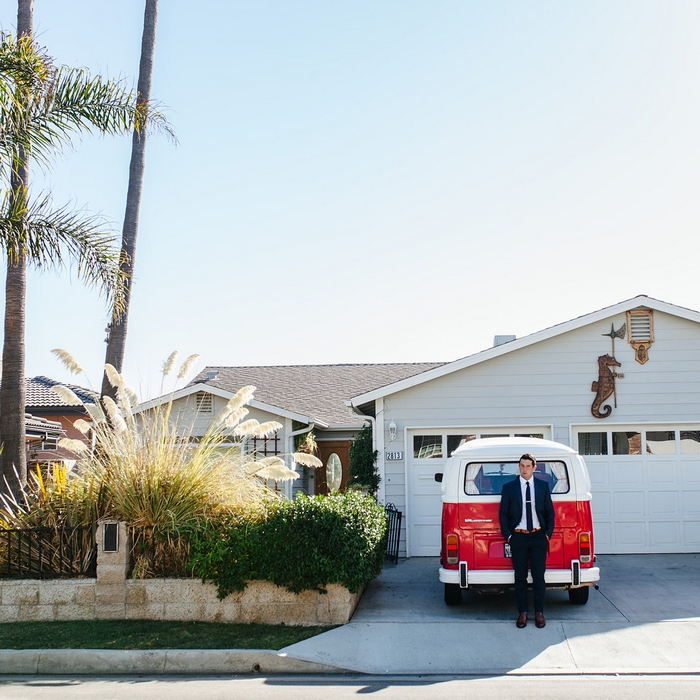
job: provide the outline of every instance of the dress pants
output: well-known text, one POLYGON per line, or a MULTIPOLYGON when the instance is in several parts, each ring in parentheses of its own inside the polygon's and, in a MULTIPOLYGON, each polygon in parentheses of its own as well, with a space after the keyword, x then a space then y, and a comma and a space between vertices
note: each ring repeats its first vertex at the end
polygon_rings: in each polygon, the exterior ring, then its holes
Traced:
POLYGON ((534 607, 535 612, 544 612, 545 580, 546 559, 548 551, 548 541, 543 530, 532 533, 513 533, 510 540, 512 556, 512 564, 515 576, 515 586, 516 602, 519 613, 528 612, 527 589, 528 567, 533 577, 534 607))

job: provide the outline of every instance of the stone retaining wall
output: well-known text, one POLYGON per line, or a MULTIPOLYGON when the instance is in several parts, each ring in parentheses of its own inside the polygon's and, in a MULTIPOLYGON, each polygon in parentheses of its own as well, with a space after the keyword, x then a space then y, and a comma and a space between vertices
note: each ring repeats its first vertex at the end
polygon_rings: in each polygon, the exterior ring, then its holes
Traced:
POLYGON ((0 580, 0 622, 11 622, 43 620, 118 619, 152 619, 304 625, 329 625, 344 624, 350 620, 362 592, 353 594, 338 584, 329 584, 326 595, 312 590, 294 594, 267 581, 251 581, 242 593, 233 593, 222 601, 217 599, 215 585, 195 579, 127 579, 129 543, 126 525, 119 523, 118 551, 113 553, 103 552, 102 527, 98 528, 97 579, 15 580, 0 580))

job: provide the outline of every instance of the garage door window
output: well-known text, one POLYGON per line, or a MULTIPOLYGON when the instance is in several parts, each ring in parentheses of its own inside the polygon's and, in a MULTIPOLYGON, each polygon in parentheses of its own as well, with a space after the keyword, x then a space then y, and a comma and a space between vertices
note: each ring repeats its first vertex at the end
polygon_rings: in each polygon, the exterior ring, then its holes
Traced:
POLYGON ((641 445, 642 445, 640 432, 628 431, 630 432, 612 432, 613 455, 638 455, 642 454, 641 445))
POLYGON ((418 459, 437 458, 442 458, 442 435, 414 435, 414 458, 418 459))
POLYGON ((676 448, 675 431, 648 431, 646 434, 646 450, 647 454, 675 454, 676 448))
POLYGON ((578 450, 581 455, 608 455, 608 437, 606 432, 583 432, 578 434, 578 450))
POLYGON ((448 456, 452 456, 453 452, 458 448, 464 444, 468 442, 477 438, 477 435, 447 435, 447 452, 448 456))
POLYGON ((700 453, 700 431, 682 431, 680 433, 680 446, 682 454, 696 454, 700 453))

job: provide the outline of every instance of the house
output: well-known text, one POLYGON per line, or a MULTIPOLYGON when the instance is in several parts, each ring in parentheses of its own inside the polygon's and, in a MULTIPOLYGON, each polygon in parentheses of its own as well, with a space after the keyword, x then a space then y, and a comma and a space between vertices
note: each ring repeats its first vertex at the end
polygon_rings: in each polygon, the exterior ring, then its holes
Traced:
POLYGON ((441 486, 433 481, 433 473, 442 471, 446 457, 462 442, 478 437, 501 435, 541 436, 573 447, 584 455, 591 475, 596 545, 598 553, 700 552, 700 313, 643 296, 639 296, 519 339, 513 339, 476 354, 350 398, 353 408, 375 416, 382 500, 394 502, 406 514, 401 553, 410 556, 435 555, 439 551, 441 486))
MULTIPOLYGON (((439 553, 441 494, 433 474, 442 471, 446 457, 463 442, 479 437, 503 435, 539 436, 570 445, 584 454, 591 474, 596 544, 598 553, 700 552, 700 313, 642 295, 519 339, 498 335, 492 348, 449 363, 206 368, 191 384, 173 395, 176 415, 201 435, 220 407, 243 385, 252 384, 257 387, 250 414, 259 420, 279 420, 284 426, 277 439, 258 446, 269 453, 292 452, 295 437, 314 430, 321 460, 327 465, 338 455, 345 471, 349 441, 366 420, 373 424, 380 475, 379 501, 394 504, 404 513, 400 552, 401 556, 433 556, 439 553)), ((324 494, 324 470, 308 470, 293 489, 324 494)), ((157 406, 159 398, 143 406, 157 406)))
MULTIPOLYGON (((373 419, 359 414, 345 403, 350 397, 415 375, 438 366, 438 363, 373 365, 361 364, 286 366, 207 367, 186 386, 170 395, 139 404, 137 412, 147 411, 172 398, 172 417, 175 422, 189 426, 194 437, 203 435, 213 419, 235 393, 243 386, 252 385, 256 387, 254 398, 248 406, 250 417, 262 422, 276 420, 283 426, 273 438, 253 439, 252 446, 262 455, 284 455, 295 451, 295 442, 312 431, 318 446, 317 455, 326 465, 334 454, 341 466, 339 477, 341 489, 347 484, 350 441, 362 427, 373 419)), ((289 496, 300 490, 310 494, 326 494, 328 490, 325 470, 299 468, 301 479, 283 486, 289 496)))
POLYGON ((29 440, 31 423, 27 422, 28 447, 28 464, 63 461, 70 465, 75 462, 75 455, 57 446, 61 436, 85 442, 89 440, 73 426, 77 418, 88 418, 86 412, 82 406, 67 405, 52 389, 53 386, 62 385, 67 387, 85 403, 96 403, 98 394, 79 386, 60 382, 44 376, 26 378, 26 411, 30 413, 36 426, 31 426, 34 431, 43 424, 51 424, 55 430, 44 439, 29 440))

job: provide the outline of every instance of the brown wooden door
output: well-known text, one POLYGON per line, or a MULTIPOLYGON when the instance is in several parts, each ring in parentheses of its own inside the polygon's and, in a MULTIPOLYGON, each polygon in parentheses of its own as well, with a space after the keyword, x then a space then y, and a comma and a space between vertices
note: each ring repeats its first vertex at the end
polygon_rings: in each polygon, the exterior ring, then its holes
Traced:
POLYGON ((318 468, 315 473, 315 488, 314 493, 317 495, 327 495, 329 491, 327 479, 327 467, 332 455, 335 454, 340 460, 342 467, 342 473, 340 491, 346 490, 348 482, 349 452, 350 446, 350 440, 338 440, 334 441, 318 441, 318 456, 324 465, 318 468))

